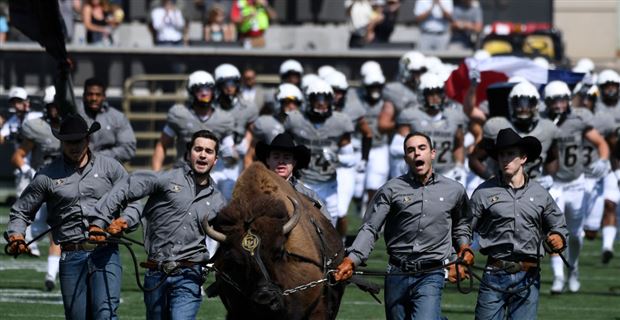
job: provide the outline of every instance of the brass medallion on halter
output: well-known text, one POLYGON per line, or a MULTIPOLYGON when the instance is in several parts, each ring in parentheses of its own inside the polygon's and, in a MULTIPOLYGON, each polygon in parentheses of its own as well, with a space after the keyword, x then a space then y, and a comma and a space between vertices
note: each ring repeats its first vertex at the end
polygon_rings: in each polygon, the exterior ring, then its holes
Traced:
POLYGON ((260 238, 256 235, 251 232, 251 230, 248 230, 248 231, 243 238, 242 241, 241 245, 243 249, 249 252, 253 257, 255 249, 259 246, 260 242, 260 238))

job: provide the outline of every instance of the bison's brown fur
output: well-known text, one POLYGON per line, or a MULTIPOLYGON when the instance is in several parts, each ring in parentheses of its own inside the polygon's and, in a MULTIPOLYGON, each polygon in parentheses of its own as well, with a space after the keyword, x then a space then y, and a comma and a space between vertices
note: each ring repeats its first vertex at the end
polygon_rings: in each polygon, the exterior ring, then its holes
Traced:
MULTIPOLYGON (((216 259, 216 266, 230 276, 245 291, 255 290, 256 282, 262 278, 253 259, 248 252, 241 248, 241 240, 249 228, 261 237, 261 258, 269 271, 271 279, 283 290, 323 278, 325 273, 317 265, 292 257, 284 252, 296 254, 322 265, 321 242, 312 218, 322 231, 325 244, 325 256, 333 260, 329 268, 334 268, 342 260, 344 252, 341 241, 336 231, 311 201, 295 191, 289 183, 269 170, 262 163, 254 163, 241 175, 236 184, 231 202, 217 217, 215 228, 225 234, 226 238, 216 259), (298 201, 298 209, 302 214, 298 224, 287 236, 282 235, 282 227, 293 213, 293 206, 288 196, 298 201)), ((229 318, 250 318, 323 319, 335 318, 344 288, 340 285, 331 288, 329 297, 325 296, 326 291, 323 285, 287 296, 284 300, 285 304, 285 312, 280 314, 261 313, 260 307, 253 305, 248 297, 252 292, 241 294, 230 285, 222 284, 220 288, 220 295, 229 313, 229 318)))

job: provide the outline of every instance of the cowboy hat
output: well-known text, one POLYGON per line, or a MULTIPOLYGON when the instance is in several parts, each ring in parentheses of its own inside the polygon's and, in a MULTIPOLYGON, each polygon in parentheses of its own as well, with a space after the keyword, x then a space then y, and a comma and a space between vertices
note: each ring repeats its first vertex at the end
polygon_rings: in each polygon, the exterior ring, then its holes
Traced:
POLYGON ((80 116, 76 114, 70 114, 62 120, 59 130, 52 130, 53 135, 60 141, 74 141, 83 139, 89 136, 93 133, 99 130, 101 127, 99 123, 95 121, 89 128, 85 120, 80 116))
POLYGON ((513 147, 518 147, 525 152, 527 158, 527 162, 534 162, 540 155, 542 150, 542 146, 540 142, 537 138, 530 136, 521 137, 520 135, 511 128, 506 128, 499 131, 495 143, 491 145, 488 151, 489 155, 494 159, 497 160, 497 155, 501 150, 513 147))
POLYGON ((259 161, 266 163, 266 159, 268 158, 271 151, 276 150, 288 152, 292 153, 296 162, 295 169, 306 169, 310 161, 311 152, 308 148, 302 145, 296 145, 291 135, 287 133, 281 133, 276 136, 269 145, 261 141, 256 144, 256 156, 259 161))

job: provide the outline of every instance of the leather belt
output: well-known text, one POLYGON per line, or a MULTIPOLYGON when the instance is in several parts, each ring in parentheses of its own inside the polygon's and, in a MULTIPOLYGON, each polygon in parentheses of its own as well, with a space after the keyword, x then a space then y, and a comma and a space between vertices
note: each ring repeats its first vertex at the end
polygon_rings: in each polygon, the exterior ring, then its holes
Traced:
POLYGON ((83 242, 79 243, 60 243, 61 251, 92 251, 98 247, 107 245, 104 243, 98 244, 86 242, 83 242))
POLYGON ((527 272, 531 270, 535 270, 538 266, 538 262, 535 260, 511 261, 498 259, 489 256, 487 259, 487 266, 491 266, 496 268, 503 269, 510 273, 516 273, 520 271, 524 271, 527 272))
POLYGON ((405 259, 401 259, 396 257, 390 256, 389 261, 390 264, 395 266, 405 272, 414 272, 426 270, 436 268, 442 267, 444 265, 442 261, 438 260, 419 260, 413 261, 405 259))
POLYGON ((144 268, 156 271, 163 271, 169 273, 175 269, 180 267, 184 267, 191 268, 202 263, 184 260, 176 261, 172 261, 160 262, 152 260, 148 260, 145 262, 140 262, 140 266, 144 268))

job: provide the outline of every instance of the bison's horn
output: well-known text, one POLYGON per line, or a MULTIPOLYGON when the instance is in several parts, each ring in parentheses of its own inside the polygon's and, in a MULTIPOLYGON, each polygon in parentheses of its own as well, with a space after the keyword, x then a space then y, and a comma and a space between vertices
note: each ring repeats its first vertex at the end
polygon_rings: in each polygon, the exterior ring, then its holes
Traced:
POLYGON ((294 209, 293 214, 293 215, 285 225, 283 226, 282 231, 284 235, 286 235, 293 230, 299 221, 301 216, 300 212, 298 210, 298 204, 297 200, 294 199, 289 196, 288 197, 292 204, 294 209))
POLYGON ((207 218, 206 217, 203 221, 203 227, 207 235, 214 240, 215 240, 219 242, 225 242, 227 236, 224 234, 220 232, 215 230, 209 223, 207 218))

